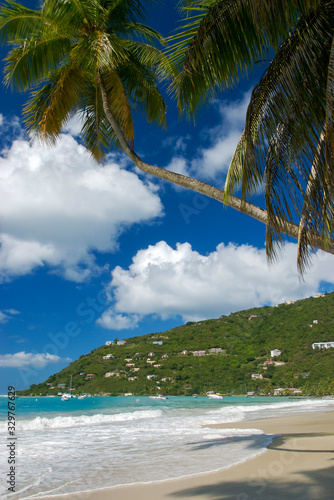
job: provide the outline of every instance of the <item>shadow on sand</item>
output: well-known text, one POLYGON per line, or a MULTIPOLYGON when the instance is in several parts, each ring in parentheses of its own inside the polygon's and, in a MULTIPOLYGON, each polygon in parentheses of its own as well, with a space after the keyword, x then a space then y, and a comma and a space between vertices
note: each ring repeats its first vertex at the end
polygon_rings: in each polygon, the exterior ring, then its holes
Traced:
MULTIPOLYGON (((334 450, 324 449, 318 450, 299 448, 297 438, 322 437, 333 435, 323 433, 307 434, 288 434, 275 438, 269 448, 274 452, 264 466, 250 468, 249 480, 240 481, 232 480, 226 480, 174 492, 168 495, 172 498, 182 499, 231 500, 334 500, 334 465, 316 470, 308 470, 297 465, 300 453, 331 453, 333 457, 328 460, 334 460, 334 450), (292 464, 296 465, 294 474, 289 475, 292 464)), ((225 444, 227 439, 220 439, 206 442, 190 443, 196 449, 203 449, 225 444)), ((238 440, 249 441, 249 447, 256 448, 256 435, 233 438, 238 440)))

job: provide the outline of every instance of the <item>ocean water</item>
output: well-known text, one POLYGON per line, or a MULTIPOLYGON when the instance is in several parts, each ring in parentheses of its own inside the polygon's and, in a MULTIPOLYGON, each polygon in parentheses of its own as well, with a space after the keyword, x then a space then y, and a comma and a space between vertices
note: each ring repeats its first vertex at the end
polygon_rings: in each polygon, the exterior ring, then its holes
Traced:
MULTIPOLYGON (((91 490, 120 485, 169 479, 222 469, 263 452, 275 436, 265 434, 251 424, 254 419, 313 411, 321 411, 334 408, 334 400, 316 399, 261 398, 225 397, 221 400, 211 400, 206 397, 173 397, 163 400, 135 397, 94 397, 81 400, 73 399, 64 402, 59 398, 35 397, 20 397, 16 399, 15 420, 16 485, 15 492, 7 496, 7 485, 1 480, 1 497, 13 500, 91 490), (212 429, 208 425, 230 422, 246 421, 250 422, 247 429, 212 429)), ((0 397, 0 477, 4 479, 9 471, 8 458, 8 397, 0 397)))

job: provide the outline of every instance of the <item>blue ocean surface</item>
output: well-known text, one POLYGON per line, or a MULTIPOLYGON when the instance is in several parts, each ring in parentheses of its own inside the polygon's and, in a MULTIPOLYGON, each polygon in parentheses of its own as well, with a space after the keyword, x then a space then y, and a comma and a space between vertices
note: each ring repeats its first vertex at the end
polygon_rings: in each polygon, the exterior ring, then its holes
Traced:
MULTIPOLYGON (((166 480, 225 468, 263 452, 275 436, 265 434, 251 423, 253 419, 287 415, 311 411, 322 411, 334 408, 334 399, 300 399, 256 397, 226 397, 217 400, 206 397, 171 397, 159 400, 146 397, 91 397, 80 400, 75 397, 65 402, 58 397, 18 397, 15 401, 15 491, 8 496, 7 484, 2 481, 1 497, 14 500, 92 490, 126 484, 166 480), (214 424, 249 421, 248 429, 220 429, 209 427, 214 424)), ((8 432, 8 398, 4 395, 0 400, 0 433, 1 451, 0 476, 5 479, 9 469, 8 463, 10 436, 8 432)))

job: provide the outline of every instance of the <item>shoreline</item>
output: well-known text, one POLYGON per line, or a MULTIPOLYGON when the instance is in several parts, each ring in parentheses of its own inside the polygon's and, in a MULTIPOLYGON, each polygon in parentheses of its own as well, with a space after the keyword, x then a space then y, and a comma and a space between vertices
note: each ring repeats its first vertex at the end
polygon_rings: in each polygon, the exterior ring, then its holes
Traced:
POLYGON ((211 500, 252 500, 285 499, 293 496, 295 500, 329 500, 333 498, 334 482, 334 410, 328 410, 295 414, 284 417, 276 417, 213 425, 209 427, 220 429, 235 428, 241 429, 250 427, 260 429, 266 434, 275 437, 267 449, 253 457, 224 469, 190 476, 150 483, 139 483, 85 492, 72 493, 60 495, 37 497, 41 500, 177 500, 184 499, 211 500))

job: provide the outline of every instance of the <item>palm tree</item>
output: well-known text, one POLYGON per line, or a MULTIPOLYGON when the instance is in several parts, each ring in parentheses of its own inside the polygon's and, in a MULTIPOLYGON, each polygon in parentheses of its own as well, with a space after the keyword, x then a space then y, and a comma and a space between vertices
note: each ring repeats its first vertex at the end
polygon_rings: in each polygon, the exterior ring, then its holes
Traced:
POLYGON ((303 272, 310 256, 309 250, 319 246, 319 238, 329 251, 332 246, 331 238, 334 222, 333 190, 334 122, 334 26, 333 22, 334 2, 327 0, 205 0, 201 1, 185 0, 186 21, 180 32, 173 37, 172 59, 181 70, 173 85, 181 112, 193 117, 199 107, 219 89, 230 88, 242 76, 248 75, 258 61, 270 60, 267 69, 253 91, 248 109, 245 128, 231 162, 225 185, 225 197, 229 196, 240 185, 242 201, 259 189, 264 189, 267 221, 267 255, 272 258, 278 245, 282 244, 288 223, 298 223, 298 267, 303 272))
MULTIPOLYGON (((200 181, 145 163, 132 148, 134 140, 132 113, 133 108, 143 111, 149 121, 165 126, 165 104, 157 85, 163 79, 173 76, 180 90, 181 100, 191 111, 195 109, 217 85, 224 81, 219 74, 220 67, 225 65, 223 58, 215 61, 218 68, 210 62, 214 45, 201 28, 213 14, 213 25, 216 14, 222 12, 223 20, 231 5, 253 3, 245 1, 201 2, 200 15, 197 21, 198 34, 192 30, 190 44, 186 51, 184 46, 179 46, 174 60, 178 64, 185 59, 184 70, 175 78, 174 62, 153 44, 164 40, 158 33, 142 23, 145 17, 144 3, 137 0, 45 0, 40 10, 29 9, 13 1, 5 3, 0 10, 0 34, 2 42, 8 42, 11 48, 6 59, 5 83, 22 92, 32 88, 32 93, 24 111, 28 131, 39 135, 45 141, 54 142, 60 134, 63 124, 75 114, 80 113, 83 118, 82 136, 86 146, 98 161, 102 161, 111 146, 120 147, 142 171, 203 194, 228 205, 268 225, 271 231, 276 220, 272 213, 248 202, 244 196, 240 199, 231 194, 231 188, 238 173, 229 178, 228 192, 200 181), (200 85, 196 74, 201 75, 204 83, 200 85), (204 51, 198 51, 198 41, 204 51), (203 56, 208 63, 204 65, 203 56)), ((278 214, 277 224, 280 231, 298 239, 299 227, 291 218, 282 217, 278 214)), ((263 44, 269 39, 268 46, 278 44, 286 17, 282 16, 279 36, 269 22, 266 34, 258 37, 263 44)), ((334 243, 320 232, 312 235, 311 244, 317 247, 334 254, 334 243)), ((250 66, 252 58, 261 52, 254 36, 254 48, 245 67, 250 66)), ((291 8, 289 27, 298 17, 291 8)), ((318 160, 314 162, 316 174, 313 179, 318 180, 318 160)), ((236 62, 235 67, 238 71, 244 63, 236 62)), ((213 50, 219 52, 220 39, 213 50)), ((194 8, 198 2, 187 1, 194 8)), ((309 222, 305 219, 306 235, 309 222)), ((264 14, 259 21, 266 21, 264 14)), ((232 69, 227 67, 227 76, 232 69)), ((307 5, 313 2, 304 0, 307 5)))
POLYGON ((102 161, 112 144, 119 147, 119 142, 124 141, 131 146, 134 139, 132 108, 143 111, 149 121, 165 126, 166 106, 156 83, 168 69, 168 59, 152 44, 155 40, 161 43, 163 39, 158 33, 140 22, 145 12, 141 3, 135 0, 46 0, 39 11, 32 10, 14 2, 9 2, 2 7, 0 17, 2 41, 8 41, 12 47, 6 59, 5 74, 5 83, 19 90, 34 89, 24 111, 28 131, 38 134, 44 141, 54 142, 59 135, 64 123, 76 113, 80 113, 83 119, 82 136, 86 146, 98 161, 102 161), (117 123, 121 131, 121 140, 106 117, 103 105, 117 123), (103 101, 105 93, 108 97, 103 101))

